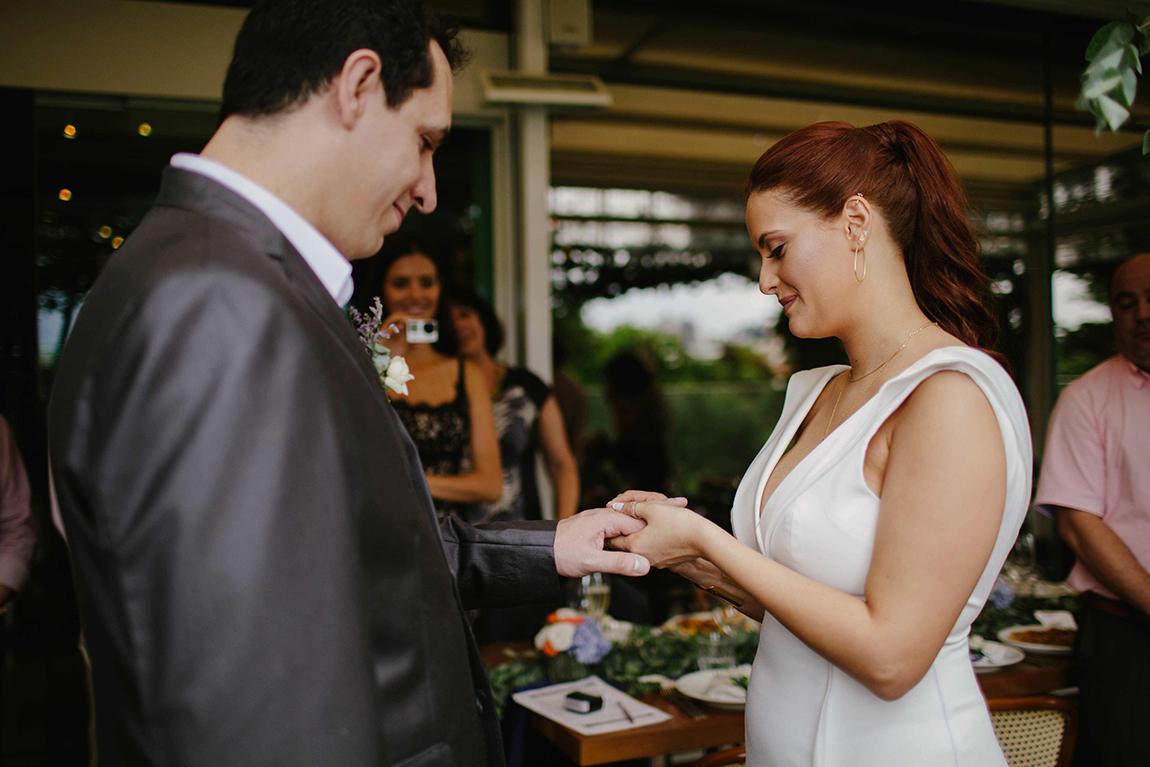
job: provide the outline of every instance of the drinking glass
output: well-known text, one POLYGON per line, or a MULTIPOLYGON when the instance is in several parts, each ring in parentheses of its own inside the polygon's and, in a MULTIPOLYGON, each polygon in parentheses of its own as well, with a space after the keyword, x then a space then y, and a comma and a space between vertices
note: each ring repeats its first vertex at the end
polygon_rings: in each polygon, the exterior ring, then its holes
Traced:
POLYGON ((1029 533, 1022 533, 1018 537, 1008 558, 1007 575, 1016 595, 1023 596, 1031 594, 1036 580, 1037 580, 1035 542, 1033 534, 1029 533))
POLYGON ((568 603, 571 608, 587 613, 601 624, 609 609, 611 593, 609 577, 602 573, 591 573, 571 582, 571 587, 568 603))
POLYGON ((736 666, 736 637, 720 628, 713 631, 697 634, 697 643, 699 654, 698 662, 700 670, 719 669, 728 669, 736 666))

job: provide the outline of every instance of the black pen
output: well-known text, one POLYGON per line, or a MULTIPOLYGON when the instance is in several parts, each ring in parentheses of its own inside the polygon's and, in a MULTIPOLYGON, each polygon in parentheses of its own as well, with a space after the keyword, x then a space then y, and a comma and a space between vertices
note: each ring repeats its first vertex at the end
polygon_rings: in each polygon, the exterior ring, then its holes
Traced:
POLYGON ((629 722, 633 724, 635 721, 630 713, 622 703, 621 701, 617 701, 617 704, 629 722))

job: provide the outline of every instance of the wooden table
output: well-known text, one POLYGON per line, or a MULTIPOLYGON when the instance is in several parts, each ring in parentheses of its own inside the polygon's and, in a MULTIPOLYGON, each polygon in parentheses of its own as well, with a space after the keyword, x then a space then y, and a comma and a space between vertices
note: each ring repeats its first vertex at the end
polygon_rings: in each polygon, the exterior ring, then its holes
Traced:
POLYGON ((532 711, 529 718, 531 725, 556 745, 577 765, 596 765, 628 759, 648 758, 673 753, 740 743, 745 740, 743 711, 725 711, 709 708, 707 716, 700 720, 693 720, 656 693, 638 699, 670 714, 671 719, 657 724, 596 735, 581 735, 532 711))
MULTIPOLYGON (((528 716, 531 725, 557 746, 577 765, 597 765, 622 760, 654 757, 677 752, 711 748, 744 742, 744 712, 732 712, 709 708, 705 719, 694 721, 656 693, 639 699, 671 714, 671 719, 655 725, 590 736, 579 734, 533 712, 528 716)), ((983 694, 988 698, 1010 698, 1036 695, 1071 686, 1073 663, 1070 656, 1030 656, 1023 661, 998 671, 977 675, 983 694)), ((504 656, 503 648, 526 649, 527 643, 502 643, 483 647, 483 656, 488 665, 497 665, 504 656)))

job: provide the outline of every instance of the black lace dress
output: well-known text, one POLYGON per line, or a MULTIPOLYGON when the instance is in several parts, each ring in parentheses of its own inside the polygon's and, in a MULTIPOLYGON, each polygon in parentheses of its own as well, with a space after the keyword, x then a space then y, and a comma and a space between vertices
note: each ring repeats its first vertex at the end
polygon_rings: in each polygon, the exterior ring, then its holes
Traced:
MULTIPOLYGON (((403 399, 392 401, 397 414, 415 443, 426 473, 430 475, 451 476, 470 473, 473 469, 471 450, 471 431, 470 408, 465 386, 464 361, 460 359, 455 399, 440 405, 412 404, 403 399)), ((468 521, 474 516, 474 504, 435 500, 437 511, 441 516, 454 515, 468 521)))

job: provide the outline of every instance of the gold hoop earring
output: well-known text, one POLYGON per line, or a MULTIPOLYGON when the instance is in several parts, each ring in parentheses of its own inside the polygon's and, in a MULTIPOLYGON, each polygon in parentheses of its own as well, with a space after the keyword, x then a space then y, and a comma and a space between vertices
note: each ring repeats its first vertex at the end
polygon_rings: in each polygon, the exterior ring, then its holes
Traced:
POLYGON ((857 282, 861 284, 864 280, 866 275, 866 265, 865 248, 860 248, 861 240, 856 242, 854 265, 854 275, 857 282), (859 258, 860 252, 862 255, 862 275, 859 274, 859 258))

